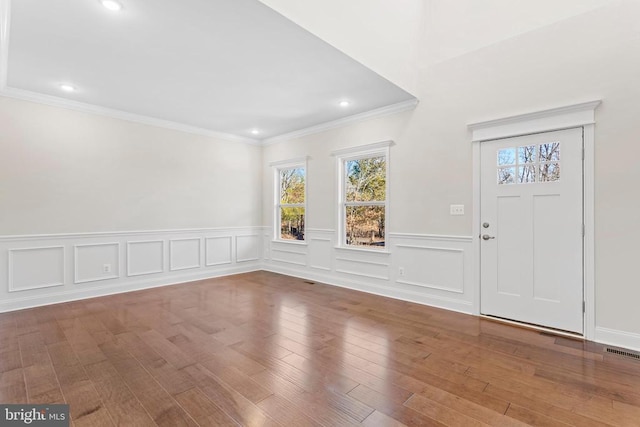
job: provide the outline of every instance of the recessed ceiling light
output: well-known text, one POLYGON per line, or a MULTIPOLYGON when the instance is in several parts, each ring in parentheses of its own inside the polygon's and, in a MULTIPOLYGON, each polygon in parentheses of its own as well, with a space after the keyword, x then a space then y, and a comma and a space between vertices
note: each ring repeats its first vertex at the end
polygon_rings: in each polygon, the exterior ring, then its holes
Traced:
POLYGON ((340 107, 348 107, 350 104, 350 102, 346 100, 344 100, 339 103, 340 107))
POLYGON ((107 9, 111 11, 118 11, 122 9, 122 4, 117 1, 113 0, 100 0, 101 4, 107 9))
POLYGON ((60 89, 66 92, 73 92, 77 89, 75 87, 69 84, 60 84, 60 89))
POLYGON ((252 131, 251 129, 251 134, 256 135, 257 135, 261 132, 257 129, 253 129, 252 131))

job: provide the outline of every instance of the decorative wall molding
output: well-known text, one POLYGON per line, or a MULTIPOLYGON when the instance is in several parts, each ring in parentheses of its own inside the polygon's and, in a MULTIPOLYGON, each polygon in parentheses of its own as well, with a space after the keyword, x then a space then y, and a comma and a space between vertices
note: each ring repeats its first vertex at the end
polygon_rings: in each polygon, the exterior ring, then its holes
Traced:
POLYGON ((152 231, 117 233, 91 233, 47 236, 43 237, 25 236, 22 240, 18 236, 0 237, 0 312, 105 295, 238 273, 259 270, 261 266, 260 254, 262 249, 260 235, 253 235, 257 227, 234 227, 186 231, 182 230, 152 231), (245 254, 257 256, 255 260, 250 256, 241 257, 241 264, 232 259, 232 242, 240 236, 241 251, 245 254), (202 246, 209 242, 209 259, 204 256, 202 246), (111 268, 111 272, 104 272, 106 263, 111 268), (220 252, 211 252, 222 248, 220 252))
POLYGON ((202 240, 199 236, 195 238, 187 238, 169 239, 170 254, 170 271, 175 271, 199 268, 201 267, 201 248, 202 240), (192 250, 191 255, 186 251, 192 250))
POLYGON ((352 154, 367 154, 370 152, 376 152, 382 150, 387 149, 395 144, 394 141, 388 140, 351 147, 344 148, 335 150, 331 152, 331 156, 338 157, 348 156, 352 154))
POLYGON ((65 246, 43 246, 19 248, 12 248, 7 250, 8 261, 7 292, 13 292, 28 291, 60 286, 64 286, 66 280, 65 267, 65 246), (45 255, 46 251, 50 254, 45 255))
POLYGON ((306 253, 302 253, 293 251, 284 250, 276 248, 271 248, 271 260, 273 261, 302 266, 307 266, 306 257, 306 253), (280 254, 282 256, 277 256, 280 254))
POLYGON ((335 230, 331 229, 329 229, 309 228, 306 229, 307 235, 312 234, 319 235, 323 235, 326 237, 331 237, 335 234, 335 230))
POLYGON ((246 227, 224 227, 202 228, 178 229, 142 230, 118 231, 85 232, 75 233, 34 234, 18 235, 0 235, 0 242, 16 241, 39 240, 49 239, 88 238, 115 237, 141 237, 160 234, 165 235, 172 235, 179 234, 184 235, 192 233, 197 233, 201 234, 208 233, 212 234, 219 233, 233 233, 238 234, 241 232, 248 233, 261 231, 265 228, 262 226, 250 226, 246 227))
POLYGON ((391 297, 427 304, 462 312, 471 313, 473 306, 473 286, 468 282, 472 279, 471 260, 472 238, 467 236, 446 236, 403 233, 387 233, 388 245, 385 251, 335 247, 336 230, 307 228, 306 238, 307 246, 300 248, 286 246, 270 241, 269 234, 264 233, 273 254, 272 259, 264 261, 265 269, 295 276, 391 297), (400 278, 399 271, 401 267, 405 274, 400 278))
POLYGON ((232 264, 232 248, 233 236, 229 235, 228 236, 206 237, 205 240, 205 265, 208 267, 227 264, 232 264), (210 246, 208 242, 220 242, 215 246, 210 246), (221 257, 215 258, 214 255, 219 254, 227 255, 223 258, 221 257), (224 241, 228 242, 225 245, 224 241))
POLYGON ((340 257, 335 257, 335 260, 340 261, 355 262, 363 264, 366 264, 374 266, 384 267, 388 267, 391 265, 388 263, 383 263, 370 260, 363 260, 350 258, 340 257))
POLYGON ((405 239, 416 240, 443 241, 466 242, 472 242, 474 237, 470 236, 462 236, 446 235, 426 234, 404 233, 387 233, 387 236, 391 239, 405 239))
MULTIPOLYGON (((104 280, 117 279, 120 275, 120 242, 107 242, 106 243, 74 244, 74 283, 79 284, 104 280), (91 248, 102 248, 106 247, 116 247, 116 254, 115 259, 110 260, 109 265, 114 266, 111 273, 105 275, 104 268, 99 268, 100 264, 100 261, 96 261, 88 260, 87 263, 91 263, 94 271, 98 271, 99 274, 83 278, 79 268, 83 265, 82 264, 80 253, 83 249, 88 250, 91 248)), ((102 265, 109 260, 104 257, 102 265)), ((94 259, 99 257, 94 255, 94 259)))
POLYGON ((262 141, 263 145, 269 145, 284 141, 302 137, 308 135, 348 125, 354 123, 370 119, 381 117, 406 111, 415 109, 419 102, 418 98, 387 106, 381 108, 350 116, 340 119, 328 122, 296 131, 265 139, 262 141))
MULTIPOLYGON (((42 238, 27 235, 22 241, 13 236, 9 239, 0 238, 0 312, 8 311, 169 285, 258 270, 266 270, 375 294, 465 313, 473 313, 476 296, 471 274, 473 243, 467 236, 439 236, 389 232, 389 254, 370 251, 338 251, 333 245, 335 231, 307 229, 307 246, 275 245, 285 247, 277 250, 278 260, 262 259, 262 250, 271 248, 270 226, 241 228, 223 228, 184 232, 179 237, 173 230, 135 233, 96 233, 61 235, 42 238), (188 270, 170 271, 163 266, 170 265, 170 252, 164 250, 171 240, 178 241, 182 239, 203 242, 205 246, 205 260, 200 267, 188 270), (113 260, 114 253, 109 251, 81 252, 93 248, 113 248, 126 248, 126 255, 119 250, 118 272, 128 272, 106 280, 88 274, 97 266, 113 260), (138 255, 148 255, 159 267, 156 272, 131 270, 131 247, 142 250, 138 255), (83 263, 82 255, 90 255, 93 267, 83 271, 76 270, 83 263), (213 249, 221 249, 219 257, 208 257, 213 249), (436 254, 444 254, 446 262, 439 262, 436 254), (240 242, 241 250, 234 252, 234 242, 240 242), (361 269, 350 271, 341 263, 361 269), (33 269, 34 264, 45 264, 45 268, 33 269), (399 276, 399 267, 405 268, 405 276, 399 276), (244 255, 234 260, 233 253, 244 255), (207 242, 217 243, 207 249, 207 242), (73 249, 74 257, 66 256, 73 249), (29 276, 34 271, 41 275, 29 276), (258 227, 263 232, 255 234, 258 227), (429 269, 422 270, 430 262, 429 269)), ((640 351, 640 334, 597 326, 593 339, 601 343, 640 351)))
POLYGON ((284 167, 292 165, 295 165, 306 164, 310 158, 309 156, 302 156, 304 157, 299 157, 290 159, 286 159, 277 161, 270 162, 269 165, 271 167, 284 167))
POLYGON ((260 141, 253 139, 215 131, 185 124, 128 112, 53 96, 5 86, 0 92, 0 95, 11 98, 26 101, 97 115, 171 130, 209 137, 224 141, 249 144, 254 145, 260 145, 260 141))
POLYGON ((472 141, 479 142, 536 133, 579 127, 595 123, 595 109, 601 104, 600 100, 587 102, 522 114, 491 120, 469 124, 468 128, 472 131, 472 141))
POLYGON ((234 265, 219 269, 204 271, 191 270, 170 276, 144 277, 122 283, 88 287, 83 286, 73 289, 57 288, 61 291, 51 291, 46 289, 29 296, 7 299, 0 299, 0 313, 54 304, 123 293, 151 288, 185 284, 190 282, 260 270, 259 264, 248 264, 242 265, 234 265))
POLYGON ((243 262, 258 261, 260 258, 260 234, 248 234, 246 235, 240 235, 236 236, 236 262, 240 263, 243 262))
MULTIPOLYGON (((141 241, 131 241, 127 242, 127 275, 128 277, 145 275, 163 273, 165 268, 164 259, 164 240, 143 240, 141 241), (135 265, 135 261, 132 256, 132 253, 136 254, 134 247, 137 246, 156 246, 159 250, 159 268, 153 269, 135 269, 131 267, 135 265)), ((148 259, 145 263, 145 267, 148 267, 148 259)), ((139 256, 142 256, 140 252, 139 256)), ((148 256, 148 249, 147 254, 148 256)))
POLYGON ((426 292, 402 289, 398 289, 386 281, 371 279, 363 280, 355 280, 329 273, 321 272, 308 269, 303 270, 279 265, 270 264, 263 267, 264 270, 282 274, 307 280, 311 280, 341 287, 392 298, 469 314, 472 309, 471 303, 457 298, 430 294, 426 292))
POLYGON ((308 239, 310 243, 309 250, 309 267, 320 270, 331 271, 332 259, 331 253, 332 253, 333 240, 329 238, 309 237, 308 239))
POLYGON ((417 278, 413 280, 398 277, 395 282, 407 285, 421 287, 460 294, 464 294, 464 274, 465 270, 464 259, 464 249, 458 248, 451 248, 421 245, 405 244, 396 244, 395 246, 398 250, 398 258, 411 266, 415 270, 419 271, 415 274, 411 274, 405 271, 405 267, 402 267, 405 275, 410 275, 417 278), (411 255, 404 256, 404 251, 415 252, 415 256, 419 257, 419 260, 413 260, 411 255))

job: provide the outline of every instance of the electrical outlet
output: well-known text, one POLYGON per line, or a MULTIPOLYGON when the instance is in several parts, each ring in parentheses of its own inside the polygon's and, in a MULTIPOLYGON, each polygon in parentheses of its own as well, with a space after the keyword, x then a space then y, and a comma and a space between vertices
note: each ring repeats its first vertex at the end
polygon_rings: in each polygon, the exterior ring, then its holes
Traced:
POLYGON ((111 264, 104 264, 103 267, 103 272, 106 273, 110 273, 111 271, 111 264))
POLYGON ((464 215, 464 205, 450 205, 450 215, 457 216, 464 215))
POLYGON ((405 271, 404 267, 400 267, 399 270, 399 276, 403 277, 405 275, 405 271))

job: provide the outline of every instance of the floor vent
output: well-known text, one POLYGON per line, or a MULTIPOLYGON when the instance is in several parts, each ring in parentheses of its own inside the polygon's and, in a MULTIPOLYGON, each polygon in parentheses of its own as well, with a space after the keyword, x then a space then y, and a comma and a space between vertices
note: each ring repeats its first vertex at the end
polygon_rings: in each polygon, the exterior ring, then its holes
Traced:
POLYGON ((315 285, 315 282, 311 281, 306 281, 306 280, 303 282, 311 285, 315 285))
POLYGON ((606 347, 605 351, 608 353, 612 353, 618 355, 635 359, 640 360, 640 353, 633 352, 614 348, 606 347))

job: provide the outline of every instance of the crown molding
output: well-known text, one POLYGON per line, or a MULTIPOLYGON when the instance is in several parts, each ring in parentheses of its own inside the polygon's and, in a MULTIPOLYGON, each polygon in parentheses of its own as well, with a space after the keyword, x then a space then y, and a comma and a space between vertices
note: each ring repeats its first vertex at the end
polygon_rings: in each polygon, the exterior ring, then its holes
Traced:
POLYGON ((10 23, 10 0, 0 0, 0 90, 2 90, 6 87, 8 68, 8 51, 9 45, 10 23))
POLYGON ((80 102, 58 97, 8 87, 0 90, 0 95, 3 96, 72 110, 99 115, 122 120, 193 134, 205 136, 227 141, 245 143, 253 145, 260 145, 260 141, 231 134, 223 133, 184 124, 123 111, 80 102))
POLYGON ((409 100, 361 113, 302 129, 262 140, 262 145, 269 145, 288 140, 344 126, 369 119, 381 117, 413 109, 418 105, 419 101, 416 97, 409 100))

